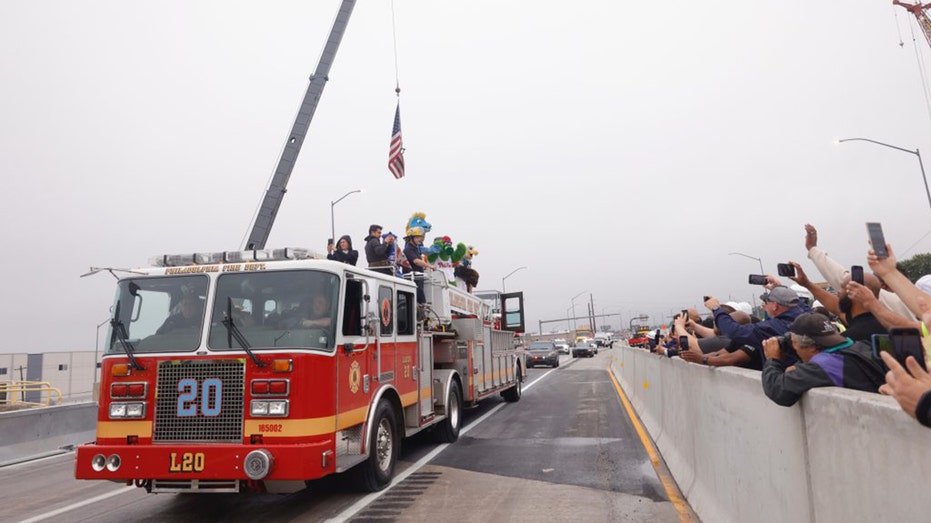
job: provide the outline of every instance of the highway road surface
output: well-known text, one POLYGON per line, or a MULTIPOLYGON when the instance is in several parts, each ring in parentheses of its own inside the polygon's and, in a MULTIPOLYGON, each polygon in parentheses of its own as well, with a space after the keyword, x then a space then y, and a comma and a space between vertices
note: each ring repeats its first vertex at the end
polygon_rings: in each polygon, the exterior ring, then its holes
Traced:
POLYGON ((466 412, 461 435, 457 443, 438 445, 425 433, 405 441, 392 487, 374 495, 352 492, 338 481, 322 481, 291 495, 255 494, 153 495, 135 487, 73 479, 73 453, 0 468, 0 522, 248 522, 302 522, 325 521, 381 522, 430 521, 674 521, 695 519, 660 463, 657 472, 606 368, 613 351, 604 349, 594 358, 575 359, 562 355, 560 368, 529 369, 522 400, 510 405, 495 397, 466 412))

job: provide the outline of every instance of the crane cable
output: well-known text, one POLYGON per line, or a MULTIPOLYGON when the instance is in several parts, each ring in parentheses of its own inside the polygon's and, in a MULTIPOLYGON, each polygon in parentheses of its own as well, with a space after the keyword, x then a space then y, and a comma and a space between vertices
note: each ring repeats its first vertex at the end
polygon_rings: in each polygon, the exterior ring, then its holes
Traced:
POLYGON ((396 83, 395 92, 399 102, 400 93, 399 80, 398 54, 397 47, 396 26, 394 0, 391 0, 392 31, 393 41, 394 61, 395 65, 396 83))
POLYGON ((928 112, 929 119, 931 119, 931 94, 929 94, 927 73, 923 64, 920 47, 917 43, 913 24, 909 24, 909 27, 915 52, 916 60, 918 67, 922 84, 922 88, 928 112))

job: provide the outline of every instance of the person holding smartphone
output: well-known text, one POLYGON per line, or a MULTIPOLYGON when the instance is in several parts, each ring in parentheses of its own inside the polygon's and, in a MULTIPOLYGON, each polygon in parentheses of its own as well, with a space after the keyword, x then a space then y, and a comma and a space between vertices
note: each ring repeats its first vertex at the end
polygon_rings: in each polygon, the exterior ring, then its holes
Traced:
POLYGON ((795 268, 795 275, 789 277, 794 281, 811 292, 814 297, 831 313, 840 318, 846 326, 845 336, 856 341, 863 341, 869 343, 873 334, 885 334, 888 330, 873 313, 864 306, 865 295, 869 293, 878 302, 878 296, 881 285, 880 279, 871 274, 864 274, 861 266, 857 272, 862 280, 862 285, 852 281, 852 272, 842 278, 840 286, 836 295, 811 282, 800 265, 795 262, 789 262, 795 268), (860 299, 854 300, 849 292, 855 292, 860 299))
POLYGON ((335 249, 332 244, 327 244, 328 252, 327 259, 344 263, 355 266, 358 259, 358 252, 352 248, 352 243, 350 235, 343 235, 336 244, 335 249))
POLYGON ((885 369, 873 355, 871 346, 863 342, 856 342, 840 334, 829 318, 821 314, 808 312, 798 316, 789 326, 792 346, 800 360, 791 372, 786 372, 788 367, 783 360, 784 356, 779 337, 764 340, 764 350, 767 360, 763 368, 762 385, 765 395, 781 406, 793 406, 807 390, 817 387, 834 386, 878 393, 880 386, 885 383, 885 369))
MULTIPOLYGON (((849 267, 844 266, 828 256, 827 252, 819 247, 819 241, 818 232, 812 224, 805 224, 805 248, 807 255, 830 286, 836 289, 840 289, 844 278, 850 274, 849 267)), ((917 321, 919 314, 913 314, 902 300, 891 290, 883 289, 879 292, 878 299, 883 305, 893 312, 917 321)))
MULTIPOLYGON (((886 382, 879 389, 880 393, 892 396, 904 411, 926 427, 931 428, 931 377, 912 356, 908 356, 905 368, 890 353, 880 352, 881 357, 889 369, 885 377, 886 382)), ((931 323, 931 310, 922 314, 922 326, 931 323)))
POLYGON ((873 248, 867 252, 867 260, 875 275, 882 279, 885 285, 891 289, 907 306, 915 317, 921 317, 926 307, 931 305, 931 295, 923 291, 914 284, 903 274, 899 271, 896 265, 896 258, 891 246, 886 244, 886 257, 878 257, 873 248), (925 307, 921 306, 924 301, 925 307))

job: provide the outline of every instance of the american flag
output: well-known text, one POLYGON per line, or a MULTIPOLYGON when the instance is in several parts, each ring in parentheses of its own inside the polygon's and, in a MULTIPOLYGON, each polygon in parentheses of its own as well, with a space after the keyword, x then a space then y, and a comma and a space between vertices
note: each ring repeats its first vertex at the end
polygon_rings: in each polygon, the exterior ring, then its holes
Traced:
POLYGON ((396 179, 402 178, 405 174, 404 159, 403 157, 404 151, 402 140, 400 114, 400 108, 398 104, 394 121, 390 146, 388 167, 396 179))

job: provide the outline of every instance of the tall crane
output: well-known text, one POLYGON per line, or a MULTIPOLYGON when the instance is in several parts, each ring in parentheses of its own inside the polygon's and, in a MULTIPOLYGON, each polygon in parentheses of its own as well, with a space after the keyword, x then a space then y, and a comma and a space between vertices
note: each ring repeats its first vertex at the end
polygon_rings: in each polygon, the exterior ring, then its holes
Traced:
POLYGON ((931 21, 925 11, 931 8, 931 3, 924 4, 918 3, 913 4, 899 1, 900 0, 892 0, 893 5, 899 5, 914 15, 927 41, 931 46, 931 21))
POLYGON ((246 244, 246 249, 264 249, 285 193, 287 189, 287 185, 328 77, 329 72, 356 1, 352 0, 343 0, 314 73, 310 77, 310 82, 278 163, 273 177, 265 194, 246 244))

